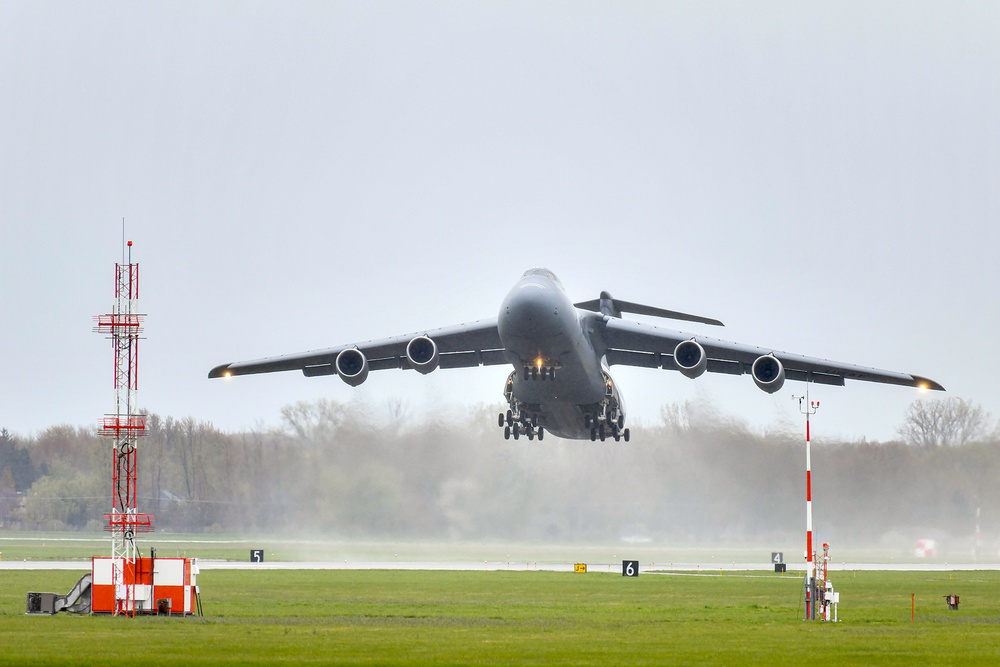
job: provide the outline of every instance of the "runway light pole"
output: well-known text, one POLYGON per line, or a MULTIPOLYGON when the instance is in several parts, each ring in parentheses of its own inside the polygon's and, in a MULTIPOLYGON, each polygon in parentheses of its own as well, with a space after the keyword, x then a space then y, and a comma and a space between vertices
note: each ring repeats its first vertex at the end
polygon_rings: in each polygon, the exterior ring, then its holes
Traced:
POLYGON ((816 413, 819 407, 819 401, 809 401, 809 385, 807 381, 805 396, 792 396, 793 399, 798 400, 800 413, 805 414, 806 422, 805 440, 806 450, 806 557, 807 565, 804 585, 805 589, 805 620, 814 620, 816 597, 814 552, 812 542, 812 514, 811 481, 810 423, 810 416, 816 413))

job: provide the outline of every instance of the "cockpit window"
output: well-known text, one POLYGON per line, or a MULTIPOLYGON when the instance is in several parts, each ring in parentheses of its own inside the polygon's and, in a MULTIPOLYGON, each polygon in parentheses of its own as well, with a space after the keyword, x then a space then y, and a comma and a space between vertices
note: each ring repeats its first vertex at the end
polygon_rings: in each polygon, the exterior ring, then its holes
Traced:
POLYGON ((556 275, 549 270, 544 268, 532 268, 524 273, 523 277, 536 276, 542 276, 551 280, 561 286, 561 282, 556 275))

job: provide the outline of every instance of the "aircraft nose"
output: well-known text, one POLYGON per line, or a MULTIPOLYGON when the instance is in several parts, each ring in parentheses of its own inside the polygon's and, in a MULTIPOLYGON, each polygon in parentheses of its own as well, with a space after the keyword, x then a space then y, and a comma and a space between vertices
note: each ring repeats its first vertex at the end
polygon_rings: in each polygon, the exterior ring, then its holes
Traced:
POLYGON ((521 336, 545 337, 559 333, 559 300, 542 285, 532 282, 524 282, 515 287, 508 295, 502 305, 499 320, 501 328, 521 336))

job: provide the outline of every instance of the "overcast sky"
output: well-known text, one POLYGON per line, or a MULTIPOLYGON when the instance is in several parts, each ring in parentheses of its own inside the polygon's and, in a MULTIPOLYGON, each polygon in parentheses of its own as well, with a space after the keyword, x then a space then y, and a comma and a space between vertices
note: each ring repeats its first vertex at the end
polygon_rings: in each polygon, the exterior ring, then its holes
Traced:
MULTIPOLYGON (((621 298, 722 319, 727 329, 668 323, 664 325, 774 349, 924 375, 999 416, 997 276, 1000 212, 1000 4, 993 2, 722 3, 250 2, 142 3, 3 2, 0 13, 0 425, 26 436, 56 424, 93 425, 114 407, 111 343, 92 331, 92 316, 112 309, 114 264, 121 256, 123 218, 142 272, 140 309, 148 314, 140 358, 140 404, 162 415, 208 420, 225 430, 277 426, 282 406, 301 400, 361 401, 378 410, 398 398, 412 417, 439 405, 497 404, 508 369, 497 367, 432 373, 379 372, 356 390, 334 377, 308 379, 295 372, 210 382, 206 372, 219 363, 319 348, 494 316, 505 293, 528 267, 546 266, 559 275, 573 300, 593 299, 604 289, 621 298)), ((674 372, 613 368, 634 422, 656 422, 663 403, 703 400, 762 429, 800 424, 792 381, 774 396, 759 391, 748 377, 708 376, 692 381, 674 372)), ((845 388, 812 388, 822 406, 812 431, 818 437, 892 439, 917 390, 851 382, 845 388)))

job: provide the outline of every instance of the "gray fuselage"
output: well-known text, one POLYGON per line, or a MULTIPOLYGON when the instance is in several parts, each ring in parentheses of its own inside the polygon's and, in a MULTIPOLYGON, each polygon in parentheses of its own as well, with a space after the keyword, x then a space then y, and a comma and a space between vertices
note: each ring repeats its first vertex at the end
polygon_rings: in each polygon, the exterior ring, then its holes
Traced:
POLYGON ((605 316, 575 308, 556 276, 544 269, 534 269, 527 272, 508 294, 502 303, 498 317, 498 332, 510 362, 514 366, 512 396, 529 412, 538 416, 538 423, 554 435, 566 438, 585 439, 590 437, 590 427, 585 425, 585 415, 596 411, 608 395, 610 378, 603 362, 604 346, 600 336, 593 335, 605 316), (555 369, 547 379, 540 379, 537 374, 525 370, 555 369))

